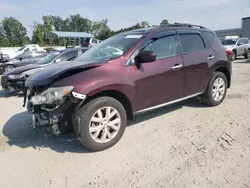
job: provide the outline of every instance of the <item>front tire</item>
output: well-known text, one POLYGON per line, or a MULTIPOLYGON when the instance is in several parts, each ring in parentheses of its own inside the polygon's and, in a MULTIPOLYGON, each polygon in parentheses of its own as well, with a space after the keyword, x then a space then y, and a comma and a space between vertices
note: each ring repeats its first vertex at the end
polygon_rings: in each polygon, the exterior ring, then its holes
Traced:
POLYGON ((123 134, 125 130, 127 123, 127 115, 125 110, 123 106, 120 102, 115 99, 111 97, 99 97, 89 102, 79 109, 77 113, 77 117, 79 118, 78 125, 75 129, 76 134, 80 140, 83 145, 88 149, 94 151, 101 151, 109 148, 115 145, 119 141, 123 134))
POLYGON ((5 72, 9 71, 15 68, 15 66, 11 65, 7 65, 4 70, 5 70, 5 72))
POLYGON ((213 75, 212 79, 210 81, 204 94, 203 93, 202 101, 206 104, 210 106, 216 106, 220 104, 221 104, 225 97, 227 92, 227 80, 225 75, 221 72, 214 72, 213 75))

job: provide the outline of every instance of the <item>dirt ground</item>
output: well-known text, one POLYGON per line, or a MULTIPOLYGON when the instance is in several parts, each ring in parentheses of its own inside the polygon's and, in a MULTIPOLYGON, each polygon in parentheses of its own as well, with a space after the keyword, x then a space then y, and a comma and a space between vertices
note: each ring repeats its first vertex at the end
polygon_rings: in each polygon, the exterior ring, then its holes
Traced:
POLYGON ((120 142, 112 148, 103 152, 91 153, 85 150, 75 138, 73 134, 60 137, 55 137, 45 131, 33 131, 29 124, 31 120, 22 105, 23 97, 9 96, 7 92, 0 91, 0 124, 1 128, 0 137, 0 188, 38 188, 42 187, 61 188, 67 187, 78 188, 98 187, 103 188, 113 187, 118 188, 122 187, 127 188, 131 187, 152 188, 164 187, 189 188, 250 188, 250 61, 238 60, 233 63, 232 85, 224 102, 218 107, 210 108, 201 104, 194 99, 137 117, 133 125, 128 127, 120 142))

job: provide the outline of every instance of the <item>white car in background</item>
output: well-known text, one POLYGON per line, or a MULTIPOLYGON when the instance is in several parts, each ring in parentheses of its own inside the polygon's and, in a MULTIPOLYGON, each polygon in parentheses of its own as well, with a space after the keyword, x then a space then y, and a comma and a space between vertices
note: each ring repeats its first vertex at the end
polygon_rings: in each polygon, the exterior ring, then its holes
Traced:
POLYGON ((34 44, 28 44, 30 45, 25 45, 16 50, 14 53, 9 54, 9 59, 12 59, 24 53, 24 52, 31 51, 46 51, 38 46, 40 45, 34 44))
POLYGON ((247 59, 249 58, 250 48, 250 42, 248 38, 240 38, 237 36, 228 36, 224 38, 226 39, 222 39, 221 41, 227 51, 231 51, 232 53, 232 60, 234 60, 239 56, 243 56, 247 59))

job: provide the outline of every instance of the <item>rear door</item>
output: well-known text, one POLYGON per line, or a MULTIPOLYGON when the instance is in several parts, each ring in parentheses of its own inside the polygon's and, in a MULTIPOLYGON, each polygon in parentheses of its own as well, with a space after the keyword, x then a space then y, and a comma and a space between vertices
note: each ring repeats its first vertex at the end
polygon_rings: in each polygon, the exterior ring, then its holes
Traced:
POLYGON ((246 38, 243 39, 244 47, 244 54, 248 49, 249 51, 249 46, 250 48, 249 44, 249 40, 246 38))
POLYGON ((214 63, 215 59, 215 53, 206 43, 200 32, 195 30, 193 31, 189 30, 185 31, 186 30, 179 30, 181 31, 177 31, 179 35, 181 49, 181 53, 184 61, 184 95, 185 97, 193 95, 198 94, 205 91, 208 82, 209 76, 209 67, 214 63))

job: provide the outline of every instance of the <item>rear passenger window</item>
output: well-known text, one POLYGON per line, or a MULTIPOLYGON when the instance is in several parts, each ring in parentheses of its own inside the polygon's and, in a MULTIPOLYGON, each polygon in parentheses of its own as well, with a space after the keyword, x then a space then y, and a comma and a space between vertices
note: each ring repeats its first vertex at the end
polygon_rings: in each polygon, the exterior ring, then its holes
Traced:
POLYGON ((214 33, 206 31, 205 32, 204 30, 203 35, 209 47, 210 46, 212 45, 215 38, 216 37, 214 33))
POLYGON ((92 43, 97 44, 97 40, 93 39, 92 38, 92 43))
POLYGON ((183 52, 185 53, 198 51, 204 49, 205 49, 205 45, 203 40, 199 34, 195 34, 191 33, 193 34, 180 34, 180 39, 182 44, 183 52))
POLYGON ((159 59, 168 57, 177 55, 176 41, 174 36, 165 36, 167 37, 160 38, 156 40, 152 40, 149 44, 149 45, 144 48, 144 50, 148 50, 153 51, 156 53, 156 58, 159 59))

